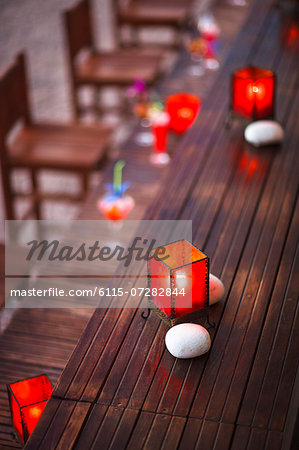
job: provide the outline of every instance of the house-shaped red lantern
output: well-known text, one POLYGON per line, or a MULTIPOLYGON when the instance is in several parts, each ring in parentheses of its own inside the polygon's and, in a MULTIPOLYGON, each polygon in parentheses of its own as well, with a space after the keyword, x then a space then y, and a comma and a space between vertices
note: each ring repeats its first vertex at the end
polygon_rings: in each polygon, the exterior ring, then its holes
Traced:
POLYGON ((275 75, 272 71, 252 66, 249 66, 233 72, 232 79, 231 110, 233 114, 241 116, 251 120, 257 120, 270 118, 274 118, 275 110, 275 75))
POLYGON ((173 131, 178 134, 184 133, 194 122, 197 116, 200 109, 201 103, 200 99, 195 95, 187 93, 178 93, 170 96, 166 99, 166 110, 170 117, 170 126, 173 131))
POLYGON ((22 442, 25 443, 35 427, 46 405, 47 401, 50 397, 53 390, 52 386, 46 375, 41 375, 36 377, 30 378, 7 385, 8 393, 13 425, 22 442))
POLYGON ((187 314, 189 319, 193 318, 196 312, 200 310, 208 310, 209 302, 209 258, 193 245, 185 240, 180 240, 152 250, 148 262, 148 280, 150 292, 150 305, 158 315, 170 325, 174 325, 182 320, 187 314))

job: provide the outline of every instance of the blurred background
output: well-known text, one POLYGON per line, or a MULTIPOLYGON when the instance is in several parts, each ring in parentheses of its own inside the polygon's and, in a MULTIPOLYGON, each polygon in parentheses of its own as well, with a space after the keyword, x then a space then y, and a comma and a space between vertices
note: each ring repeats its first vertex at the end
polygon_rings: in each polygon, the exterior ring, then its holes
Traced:
MULTIPOLYGON (((0 73, 10 64, 18 52, 25 51, 27 58, 27 68, 29 73, 30 101, 34 120, 60 121, 66 122, 74 118, 71 99, 70 78, 66 45, 66 34, 63 21, 63 11, 75 5, 76 0, 53 0, 49 1, 39 0, 2 0, 0 4, 0 73)), ((212 12, 220 28, 219 62, 223 60, 231 42, 245 18, 250 2, 243 0, 195 0, 192 4, 192 16, 197 19, 206 12, 212 12)), ((97 49, 114 49, 116 45, 115 1, 111 0, 92 0, 92 17, 94 37, 97 49)), ((188 77, 183 73, 167 86, 170 92, 181 89, 187 84, 189 90, 203 98, 216 73, 210 70, 200 78, 188 77)), ((75 176, 68 174, 62 177, 49 172, 43 174, 40 181, 45 190, 61 190, 72 192, 78 190, 78 181, 75 176)), ((43 214, 45 218, 57 218, 62 216, 71 219, 77 216, 79 205, 46 201, 43 206, 43 214)), ((132 115, 109 113, 102 118, 107 122, 117 126, 114 135, 115 147, 125 139, 130 129, 130 122, 132 115)), ((173 39, 173 31, 163 28, 141 29, 140 36, 141 41, 170 44, 173 39)), ((16 170, 13 177, 14 186, 26 192, 30 189, 30 181, 24 170, 16 170)), ((118 102, 118 91, 108 87, 102 95, 104 104, 110 105, 118 102)), ((0 192, 0 241, 4 239, 4 225, 3 198, 0 192)), ((170 67, 175 64, 177 52, 169 52, 165 62, 170 67)), ((26 205, 26 200, 17 200, 17 210, 21 214, 26 205)), ((88 88, 83 94, 88 102, 88 88)), ((126 30, 124 26, 123 34, 126 39, 126 30)), ((94 120, 88 116, 86 120, 94 120)), ((94 180, 91 176, 91 186, 94 180)))

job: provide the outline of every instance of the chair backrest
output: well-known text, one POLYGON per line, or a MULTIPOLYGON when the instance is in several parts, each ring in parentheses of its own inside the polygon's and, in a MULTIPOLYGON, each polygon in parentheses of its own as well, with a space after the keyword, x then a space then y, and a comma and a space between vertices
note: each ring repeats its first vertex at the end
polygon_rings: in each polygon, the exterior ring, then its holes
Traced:
POLYGON ((84 48, 93 48, 92 28, 91 21, 91 13, 90 0, 82 0, 71 9, 64 12, 64 16, 70 57, 72 64, 77 54, 84 48))
POLYGON ((31 123, 30 111, 29 106, 27 90, 27 81, 25 67, 25 58, 24 54, 19 54, 13 64, 8 67, 0 77, 0 162, 1 170, 2 188, 4 199, 7 219, 14 219, 13 194, 10 177, 10 166, 7 149, 7 139, 9 134, 20 120, 27 125, 31 123))
POLYGON ((16 124, 18 121, 23 120, 25 124, 29 124, 31 120, 28 97, 28 86, 25 65, 25 58, 24 54, 19 54, 13 64, 8 67, 0 77, 0 145, 5 145, 6 138, 8 134, 16 124))

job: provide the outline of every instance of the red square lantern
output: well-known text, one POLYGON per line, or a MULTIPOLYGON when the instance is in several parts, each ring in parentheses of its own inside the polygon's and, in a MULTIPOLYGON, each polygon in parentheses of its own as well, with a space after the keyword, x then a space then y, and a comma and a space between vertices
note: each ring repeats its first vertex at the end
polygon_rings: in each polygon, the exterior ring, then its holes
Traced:
POLYGON ((159 316, 171 326, 181 321, 187 315, 190 320, 196 311, 208 309, 209 303, 209 261, 207 256, 186 240, 180 240, 152 250, 148 263, 148 277, 151 300, 150 301, 151 306, 159 316))
POLYGON ((37 377, 30 378, 7 385, 9 399, 13 425, 22 442, 25 443, 35 427, 46 405, 47 401, 52 394, 53 388, 46 375, 41 375, 37 377))
POLYGON ((253 120, 257 120, 269 118, 274 118, 275 109, 275 75, 272 71, 251 66, 233 72, 232 81, 232 86, 231 107, 232 113, 253 120))
POLYGON ((171 95, 167 98, 166 103, 166 110, 170 117, 170 126, 173 131, 178 134, 184 133, 194 122, 197 116, 200 109, 201 103, 200 99, 195 95, 187 93, 179 93, 171 95))

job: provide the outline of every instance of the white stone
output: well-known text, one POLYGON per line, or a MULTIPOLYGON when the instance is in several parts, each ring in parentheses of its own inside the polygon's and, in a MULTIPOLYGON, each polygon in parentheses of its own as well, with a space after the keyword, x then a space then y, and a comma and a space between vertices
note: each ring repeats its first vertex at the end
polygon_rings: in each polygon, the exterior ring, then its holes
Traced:
POLYGON ((185 359, 192 358, 199 356, 209 351, 211 345, 211 341, 210 336, 208 332, 205 328, 200 325, 191 323, 185 323, 176 325, 169 329, 165 337, 165 343, 168 350, 174 357, 185 359))
POLYGON ((284 137, 284 131, 281 125, 277 122, 269 120, 260 120, 252 123, 247 126, 244 133, 245 140, 254 146, 258 147, 263 146, 274 144, 278 144, 282 142, 284 137))
POLYGON ((214 275, 210 273, 209 278, 209 303, 210 305, 214 304, 218 302, 223 298, 225 290, 222 281, 214 275))

